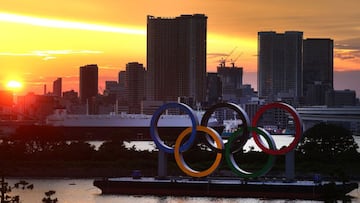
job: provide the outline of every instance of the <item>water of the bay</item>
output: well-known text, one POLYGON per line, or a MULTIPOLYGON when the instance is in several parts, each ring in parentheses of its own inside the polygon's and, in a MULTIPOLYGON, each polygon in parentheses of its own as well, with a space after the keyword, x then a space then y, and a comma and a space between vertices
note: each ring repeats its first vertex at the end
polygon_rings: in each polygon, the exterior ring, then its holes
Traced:
MULTIPOLYGON (((58 203, 126 203, 130 202, 161 203, 204 203, 208 202, 221 203, 233 203, 237 202, 246 203, 256 203, 260 202, 264 203, 267 202, 271 203, 292 202, 306 203, 313 202, 319 202, 321 201, 299 200, 291 200, 279 199, 273 200, 249 198, 218 198, 196 197, 175 197, 169 196, 165 197, 149 196, 137 196, 115 195, 102 195, 100 190, 93 185, 93 179, 19 179, 24 180, 34 185, 34 189, 28 190, 16 189, 12 191, 12 194, 20 195, 20 198, 23 203, 40 203, 45 196, 44 192, 51 190, 57 191, 53 197, 58 199, 58 203)), ((358 189, 351 192, 350 195, 353 196, 350 202, 360 202, 360 190, 358 189)), ((13 178, 8 180, 11 185, 20 180, 13 178)))

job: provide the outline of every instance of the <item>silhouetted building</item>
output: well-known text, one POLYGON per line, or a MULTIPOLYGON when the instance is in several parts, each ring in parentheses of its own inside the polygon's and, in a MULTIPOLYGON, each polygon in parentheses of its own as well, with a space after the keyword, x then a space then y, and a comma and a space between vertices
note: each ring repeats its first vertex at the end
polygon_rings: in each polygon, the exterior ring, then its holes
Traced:
POLYGON ((326 93, 329 89, 329 86, 327 85, 322 84, 320 81, 317 81, 312 84, 307 84, 307 87, 305 95, 305 105, 325 105, 325 97, 326 93))
POLYGON ((104 94, 103 92, 104 97, 103 99, 106 104, 110 104, 114 105, 120 96, 121 95, 125 93, 124 88, 125 87, 121 87, 117 81, 105 81, 105 87, 104 94))
POLYGON ((329 39, 319 39, 311 38, 303 41, 303 85, 304 94, 308 100, 312 98, 313 92, 307 92, 315 90, 313 88, 319 89, 319 84, 321 84, 321 89, 325 88, 325 91, 318 91, 316 92, 322 94, 318 96, 319 100, 314 102, 312 105, 324 105, 325 95, 326 90, 333 90, 333 40, 329 39), (316 85, 316 87, 312 86, 316 85))
POLYGON ((57 78, 53 83, 53 94, 56 96, 61 97, 62 95, 62 78, 57 78))
POLYGON ((126 65, 126 80, 125 87, 127 94, 129 110, 129 113, 141 113, 141 101, 145 99, 145 69, 142 64, 136 62, 132 62, 127 64, 126 65))
POLYGON ((247 103, 242 106, 243 108, 246 112, 247 113, 250 120, 251 121, 254 117, 256 113, 259 109, 261 106, 262 105, 258 102, 255 102, 251 103, 247 103))
POLYGON ((125 85, 126 71, 119 71, 118 76, 118 82, 120 86, 124 87, 125 85))
POLYGON ((217 71, 222 83, 222 100, 228 101, 239 98, 242 95, 238 95, 240 94, 240 90, 243 84, 243 68, 241 67, 236 67, 234 64, 230 67, 226 67, 224 62, 217 67, 217 71))
POLYGON ((0 90, 0 107, 12 107, 14 103, 13 98, 14 100, 13 92, 11 91, 4 90, 0 90))
POLYGON ((271 100, 275 100, 282 97, 291 97, 296 100, 303 95, 302 92, 303 88, 302 83, 302 51, 303 33, 295 31, 288 31, 284 33, 278 34, 274 32, 258 32, 258 86, 259 96, 271 100))
POLYGON ((67 91, 63 92, 63 99, 66 100, 70 101, 72 103, 78 103, 78 93, 73 90, 69 90, 71 91, 67 91))
POLYGON ((192 97, 195 102, 200 102, 205 101, 206 93, 206 56, 207 22, 207 16, 199 13, 194 15, 184 15, 174 18, 164 18, 149 16, 147 18, 147 83, 148 100, 175 101, 179 97, 192 97))
POLYGON ((80 67, 80 100, 82 103, 86 103, 90 98, 95 97, 97 96, 98 92, 98 66, 95 64, 91 64, 93 65, 88 65, 80 67))
POLYGON ((105 91, 108 90, 116 90, 118 88, 119 84, 117 81, 105 81, 105 91))
POLYGON ((0 119, 3 120, 9 120, 17 118, 13 111, 14 99, 13 93, 12 91, 0 90, 0 119))
POLYGON ((207 102, 209 106, 213 105, 217 103, 222 100, 222 85, 220 77, 219 78, 218 73, 207 73, 207 102))
POLYGON ((29 93, 26 95, 22 96, 18 96, 17 110, 19 113, 18 112, 19 119, 24 120, 37 120, 43 122, 44 122, 47 116, 53 113, 55 107, 59 106, 59 101, 54 96, 46 95, 36 95, 33 93, 29 93))
POLYGON ((251 101, 255 98, 257 98, 257 94, 251 86, 250 84, 245 84, 241 86, 239 90, 238 88, 238 92, 240 99, 239 97, 238 103, 242 104, 251 103, 254 101, 251 101))
POLYGON ((331 107, 334 106, 355 106, 356 104, 356 93, 355 91, 346 89, 347 90, 330 90, 327 92, 325 97, 326 105, 331 107))
POLYGON ((95 114, 96 112, 96 97, 98 94, 98 66, 95 64, 90 64, 92 65, 88 65, 80 67, 80 89, 79 87, 80 93, 80 102, 83 104, 87 104, 88 109, 87 113, 91 114, 95 114))

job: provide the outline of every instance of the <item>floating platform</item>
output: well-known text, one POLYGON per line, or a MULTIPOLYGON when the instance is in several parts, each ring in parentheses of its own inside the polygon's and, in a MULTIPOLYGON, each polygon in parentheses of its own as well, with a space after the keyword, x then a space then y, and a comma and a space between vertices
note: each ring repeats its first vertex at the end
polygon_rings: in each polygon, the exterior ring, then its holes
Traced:
POLYGON ((319 200, 344 198, 351 191, 358 188, 358 183, 328 182, 315 183, 314 181, 294 181, 290 182, 278 181, 246 181, 238 179, 210 178, 204 179, 182 178, 174 178, 158 179, 151 177, 139 177, 135 178, 129 177, 123 177, 121 178, 112 178, 95 180, 93 185, 102 190, 102 194, 140 195, 171 196, 185 196, 208 197, 221 197, 244 198, 257 198, 280 199, 296 199, 319 200))

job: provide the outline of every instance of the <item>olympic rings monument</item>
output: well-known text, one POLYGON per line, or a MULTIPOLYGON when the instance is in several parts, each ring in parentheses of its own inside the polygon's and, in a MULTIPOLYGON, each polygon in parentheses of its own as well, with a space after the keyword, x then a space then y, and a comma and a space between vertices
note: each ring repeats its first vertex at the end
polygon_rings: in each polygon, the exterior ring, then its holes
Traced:
POLYGON ((218 197, 241 197, 287 199, 315 199, 322 200, 326 199, 343 198, 346 194, 359 187, 357 182, 346 183, 338 181, 337 182, 305 181, 294 180, 294 150, 301 138, 303 129, 301 118, 293 107, 284 103, 272 103, 264 105, 258 110, 250 123, 249 117, 242 108, 232 103, 219 103, 206 110, 200 121, 191 108, 184 103, 168 103, 161 106, 153 115, 150 124, 150 135, 159 150, 158 161, 158 177, 141 177, 140 171, 135 171, 132 177, 106 178, 94 180, 94 186, 100 188, 103 194, 174 196, 195 196, 218 197), (295 127, 294 139, 288 146, 278 149, 271 135, 266 131, 258 126, 258 122, 265 112, 274 108, 281 109, 287 112, 293 119, 295 127), (158 129, 158 123, 163 113, 170 108, 178 109, 187 114, 191 120, 191 125, 183 130, 176 138, 174 146, 168 146, 160 137, 158 129), (207 125, 211 116, 218 108, 228 108, 237 113, 240 118, 241 123, 227 139, 226 144, 218 132, 207 125), (268 157, 265 164, 258 170, 250 172, 243 169, 235 159, 234 154, 242 149, 250 138, 253 138, 256 144, 268 157), (216 154, 215 159, 208 168, 200 171, 194 169, 185 162, 183 154, 196 144, 200 135, 204 139, 200 140, 216 154), (272 168, 276 155, 285 155, 285 167, 286 181, 263 181, 259 180, 247 181, 247 179, 263 176, 272 168), (167 154, 173 155, 180 170, 190 177, 166 177, 167 154), (231 171, 240 178, 208 177, 213 174, 224 159, 231 171))
POLYGON ((286 161, 285 172, 287 180, 291 180, 295 177, 294 164, 294 149, 298 144, 302 136, 303 127, 301 119, 299 115, 293 107, 285 103, 276 102, 267 104, 261 107, 256 113, 251 123, 247 114, 241 107, 233 103, 219 103, 209 108, 203 116, 200 122, 190 106, 182 103, 168 103, 163 105, 153 114, 150 125, 150 135, 159 150, 158 173, 158 177, 166 177, 167 173, 167 161, 166 154, 173 154, 178 167, 188 176, 199 178, 208 176, 216 170, 220 164, 224 155, 227 164, 233 173, 242 178, 254 178, 265 175, 273 167, 276 155, 286 155, 286 161), (288 146, 277 149, 276 145, 271 135, 265 129, 256 126, 262 116, 267 110, 276 108, 281 109, 288 112, 293 118, 295 126, 295 132, 293 141, 288 146), (187 128, 177 136, 174 147, 167 146, 160 137, 157 126, 160 117, 166 110, 176 108, 189 115, 192 126, 187 128), (234 159, 233 149, 235 142, 238 146, 236 152, 242 149, 245 144, 252 137, 256 144, 264 153, 268 154, 268 159, 262 168, 254 172, 244 171, 234 159), (183 153, 190 149, 199 136, 206 136, 207 145, 217 154, 214 162, 209 168, 202 171, 198 171, 191 168, 184 160, 183 153), (225 145, 222 136, 215 130, 207 125, 210 117, 216 109, 227 108, 232 110, 237 113, 241 120, 241 124, 237 130, 232 133, 225 145), (203 134, 199 134, 196 132, 203 132, 203 134), (266 144, 262 142, 265 140, 266 144))

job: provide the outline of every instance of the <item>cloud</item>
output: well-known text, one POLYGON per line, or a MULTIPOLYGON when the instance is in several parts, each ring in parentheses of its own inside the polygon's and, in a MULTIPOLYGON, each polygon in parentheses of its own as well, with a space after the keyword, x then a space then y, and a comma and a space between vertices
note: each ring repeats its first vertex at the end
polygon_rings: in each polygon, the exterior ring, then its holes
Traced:
POLYGON ((351 60, 355 62, 360 63, 360 38, 352 38, 350 39, 349 39, 338 41, 335 44, 334 49, 335 47, 334 53, 334 57, 343 60, 351 60))
POLYGON ((48 60, 55 59, 57 55, 69 55, 80 54, 84 55, 95 54, 102 54, 103 52, 104 51, 86 50, 36 50, 34 51, 17 53, 15 52, 0 52, 0 56, 33 56, 42 57, 43 60, 48 60))
POLYGON ((335 49, 339 49, 356 50, 360 50, 360 37, 358 38, 353 38, 344 40, 336 41, 335 45, 335 49))
POLYGON ((52 56, 48 56, 42 59, 45 60, 45 61, 55 59, 57 57, 52 56))
POLYGON ((360 63, 360 50, 353 50, 345 51, 341 50, 339 51, 335 51, 334 57, 335 56, 337 58, 344 60, 359 60, 360 63))
POLYGON ((127 34, 141 35, 145 35, 146 33, 144 29, 133 28, 122 26, 112 26, 96 24, 92 24, 83 22, 68 21, 55 19, 35 17, 31 16, 21 15, 8 13, 0 12, 0 21, 32 25, 35 26, 47 27, 51 28, 72 29, 84 30, 93 31, 107 32, 127 34))
POLYGON ((210 58, 221 57, 225 57, 230 55, 227 53, 207 53, 207 57, 210 58))

